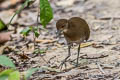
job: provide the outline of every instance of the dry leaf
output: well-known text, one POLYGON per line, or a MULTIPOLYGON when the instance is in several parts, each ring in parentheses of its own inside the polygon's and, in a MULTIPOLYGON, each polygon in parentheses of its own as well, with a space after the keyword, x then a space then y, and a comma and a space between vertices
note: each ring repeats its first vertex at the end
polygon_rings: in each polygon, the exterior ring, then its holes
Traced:
POLYGON ((7 46, 8 45, 3 45, 5 46, 0 46, 0 54, 2 54, 4 50, 7 46))
POLYGON ((104 69, 111 69, 115 68, 115 66, 108 64, 101 64, 104 69))
POLYGON ((16 4, 17 0, 11 0, 12 5, 13 4, 16 4))
POLYGON ((63 0, 61 1, 60 1, 56 3, 58 7, 59 6, 63 6, 67 7, 68 6, 72 6, 74 4, 75 0, 63 0))
POLYGON ((36 40, 37 43, 51 43, 55 42, 55 40, 36 40))
POLYGON ((82 48, 87 47, 92 45, 94 43, 88 42, 86 43, 82 43, 80 47, 82 48))
POLYGON ((109 20, 113 18, 118 19, 120 19, 120 16, 118 15, 112 16, 114 15, 107 15, 99 17, 99 19, 104 20, 109 20))
POLYGON ((86 59, 94 59, 103 58, 108 56, 108 54, 100 53, 98 54, 88 54, 81 56, 81 58, 86 59))
POLYGON ((97 48, 105 48, 101 45, 93 43, 92 46, 92 47, 97 48))
POLYGON ((29 59, 29 57, 27 55, 23 54, 19 54, 19 56, 23 59, 29 59))
POLYGON ((11 0, 11 2, 13 5, 16 4, 16 3, 21 1, 22 2, 26 0, 11 0))
POLYGON ((57 43, 55 45, 60 48, 61 47, 63 46, 57 43))

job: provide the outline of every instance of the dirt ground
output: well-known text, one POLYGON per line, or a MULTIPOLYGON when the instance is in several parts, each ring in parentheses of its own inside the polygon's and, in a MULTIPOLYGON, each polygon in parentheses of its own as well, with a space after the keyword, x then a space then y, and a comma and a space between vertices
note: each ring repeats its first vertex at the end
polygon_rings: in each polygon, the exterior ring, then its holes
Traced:
MULTIPOLYGON (((50 3, 53 9, 54 13, 54 17, 52 21, 48 24, 46 29, 42 28, 42 26, 40 23, 41 32, 39 38, 37 38, 36 43, 37 41, 37 46, 41 49, 46 49, 45 53, 41 54, 33 54, 34 48, 33 37, 32 33, 25 39, 21 36, 20 31, 26 27, 31 26, 36 26, 37 22, 36 23, 38 11, 37 5, 38 3, 37 1, 29 8, 24 9, 21 13, 21 14, 15 17, 12 24, 9 28, 11 30, 16 30, 16 34, 12 34, 13 39, 6 44, 9 44, 10 50, 5 52, 7 53, 4 55, 7 55, 12 58, 14 62, 19 70, 22 71, 29 69, 27 68, 46 66, 52 69, 42 70, 38 71, 34 73, 30 80, 120 80, 120 27, 120 0, 50 0, 50 3), (89 40, 81 45, 81 49, 79 61, 79 67, 74 68, 76 61, 77 51, 77 47, 79 47, 75 44, 72 48, 71 51, 72 55, 71 56, 67 62, 67 68, 63 67, 63 69, 59 72, 56 71, 57 66, 58 67, 62 61, 68 54, 68 49, 65 41, 63 37, 63 36, 59 39, 60 38, 56 38, 56 30, 55 25, 57 20, 63 18, 64 18, 68 19, 72 17, 76 17, 76 16, 82 18, 86 20, 90 28, 91 32, 89 40), (55 70, 53 70, 54 67, 55 69, 55 70)), ((16 5, 13 8, 8 6, 13 5, 8 1, 4 1, 0 6, 1 7, 0 12, 0 18, 7 23, 8 23, 15 10, 20 7, 20 4, 16 5), (7 5, 4 4, 9 4, 7 5)))

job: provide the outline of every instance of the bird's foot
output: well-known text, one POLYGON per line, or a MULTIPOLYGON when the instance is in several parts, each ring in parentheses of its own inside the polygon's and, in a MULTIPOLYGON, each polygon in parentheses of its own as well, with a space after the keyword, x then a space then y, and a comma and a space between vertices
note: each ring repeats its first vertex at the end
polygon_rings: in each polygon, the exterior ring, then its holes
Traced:
POLYGON ((62 62, 59 66, 60 69, 64 68, 63 67, 64 64, 66 70, 67 65, 66 64, 66 60, 62 61, 62 62))
POLYGON ((77 64, 76 62, 75 67, 78 67, 78 63, 77 64))
POLYGON ((70 64, 74 65, 74 67, 79 67, 80 63, 75 61, 77 60, 75 59, 73 60, 72 61, 71 59, 70 64))

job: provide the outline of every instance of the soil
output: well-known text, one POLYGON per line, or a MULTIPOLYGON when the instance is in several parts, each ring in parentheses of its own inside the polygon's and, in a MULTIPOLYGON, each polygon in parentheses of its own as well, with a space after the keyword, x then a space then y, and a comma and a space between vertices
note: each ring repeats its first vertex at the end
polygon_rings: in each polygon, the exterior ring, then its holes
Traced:
MULTIPOLYGON (((51 22, 47 25, 46 29, 44 29, 42 25, 39 23, 39 27, 41 28, 40 32, 40 36, 36 39, 36 43, 35 46, 41 50, 44 50, 44 53, 40 54, 40 53, 35 54, 34 51, 33 33, 30 33, 25 39, 20 33, 20 31, 25 28, 31 26, 37 26, 38 5, 37 1, 30 6, 30 7, 24 9, 20 14, 16 16, 12 22, 11 26, 10 24, 9 30, 13 30, 17 32, 11 35, 13 39, 5 44, 9 44, 7 49, 4 54, 10 57, 14 62, 17 67, 21 72, 33 67, 45 67, 46 65, 47 69, 45 70, 40 70, 36 72, 31 76, 30 80, 119 80, 120 78, 120 24, 120 0, 66 0, 50 0, 50 3, 53 9, 54 15, 54 17, 51 22), (77 50, 78 45, 76 44, 72 47, 71 52, 72 54, 66 63, 67 67, 65 69, 64 65, 61 71, 58 67, 60 64, 68 54, 68 50, 66 42, 63 36, 60 37, 62 38, 56 38, 56 21, 62 18, 68 19, 72 17, 80 17, 86 20, 90 28, 91 32, 89 40, 81 45, 81 48, 79 62, 79 67, 75 67, 76 62, 77 50)), ((20 7, 21 3, 17 5, 13 4, 8 0, 1 2, 0 9, 0 18, 6 23, 8 23, 11 17, 18 8, 20 7), (13 5, 17 7, 9 7, 13 5)))

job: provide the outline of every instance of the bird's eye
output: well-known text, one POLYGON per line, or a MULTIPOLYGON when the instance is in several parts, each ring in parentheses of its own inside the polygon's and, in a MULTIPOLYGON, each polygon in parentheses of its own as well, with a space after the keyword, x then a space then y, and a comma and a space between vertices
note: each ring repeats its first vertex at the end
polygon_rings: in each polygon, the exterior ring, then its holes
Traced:
POLYGON ((64 28, 64 26, 61 26, 61 28, 64 28))

